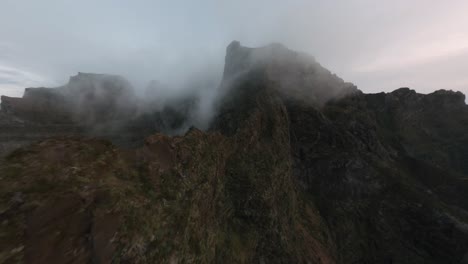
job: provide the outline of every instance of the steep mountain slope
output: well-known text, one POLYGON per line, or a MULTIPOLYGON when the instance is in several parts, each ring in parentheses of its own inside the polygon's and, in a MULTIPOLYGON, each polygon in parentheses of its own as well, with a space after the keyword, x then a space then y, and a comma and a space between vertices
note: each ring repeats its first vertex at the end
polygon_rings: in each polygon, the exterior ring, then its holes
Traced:
MULTIPOLYGON (((308 192, 315 197, 322 216, 326 219, 330 230, 334 235, 341 263, 459 263, 467 253, 467 232, 466 195, 468 188, 465 176, 451 172, 450 168, 441 169, 406 152, 397 139, 405 136, 378 125, 383 119, 376 118, 376 111, 369 106, 367 95, 358 94, 339 101, 329 103, 320 113, 312 114, 314 110, 292 107, 291 124, 293 139, 298 139, 293 145, 297 177, 308 192)), ((408 141, 406 146, 413 146, 408 141)))
POLYGON ((73 139, 49 140, 12 153, 2 168, 2 216, 7 221, 2 227, 3 260, 40 263, 87 262, 91 261, 106 262, 113 261, 134 263, 175 262, 233 263, 272 262, 283 263, 312 261, 318 263, 334 263, 332 247, 325 227, 313 204, 296 191, 292 179, 287 116, 281 105, 274 103, 274 96, 265 90, 254 97, 257 101, 250 113, 239 125, 239 131, 230 138, 218 133, 204 133, 193 128, 184 137, 170 137, 159 134, 149 137, 144 148, 123 152, 102 141, 73 139))
POLYGON ((444 91, 422 96, 406 88, 387 94, 365 94, 322 67, 314 59, 276 44, 256 49, 247 48, 234 41, 227 49, 226 62, 217 115, 206 133, 192 127, 184 136, 150 135, 141 147, 124 150, 102 140, 75 138, 54 138, 22 148, 9 155, 0 165, 1 184, 0 189, 0 261, 7 263, 88 263, 398 263, 468 263, 468 143, 468 110, 462 94, 444 91))

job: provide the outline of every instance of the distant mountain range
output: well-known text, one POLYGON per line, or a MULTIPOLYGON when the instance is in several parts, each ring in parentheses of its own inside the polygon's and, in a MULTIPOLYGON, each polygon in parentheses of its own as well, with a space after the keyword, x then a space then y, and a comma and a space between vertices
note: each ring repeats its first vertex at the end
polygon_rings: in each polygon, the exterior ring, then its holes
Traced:
POLYGON ((366 94, 324 68, 311 56, 290 50, 278 43, 259 48, 247 48, 234 41, 227 48, 225 70, 212 120, 203 126, 196 123, 201 96, 195 93, 161 102, 155 88, 145 100, 138 99, 128 82, 120 76, 83 73, 71 77, 68 84, 57 88, 27 88, 22 98, 2 97, 0 116, 0 218, 0 263, 344 263, 468 263, 468 110, 463 93, 443 90, 425 95, 403 87, 390 93, 366 94))

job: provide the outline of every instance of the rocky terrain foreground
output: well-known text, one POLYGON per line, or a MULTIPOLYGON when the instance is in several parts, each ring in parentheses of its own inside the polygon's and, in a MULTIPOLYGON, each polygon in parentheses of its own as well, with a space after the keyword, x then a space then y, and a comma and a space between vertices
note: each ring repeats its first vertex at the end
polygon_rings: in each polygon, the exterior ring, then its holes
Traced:
POLYGON ((227 47, 226 62, 216 116, 206 131, 191 127, 183 135, 169 136, 166 131, 184 128, 195 100, 184 99, 184 109, 159 108, 141 112, 126 81, 117 76, 81 74, 71 78, 69 84, 55 89, 28 89, 22 99, 3 97, 0 115, 0 142, 4 156, 0 164, 0 263, 344 263, 468 263, 468 109, 463 93, 442 90, 424 96, 404 87, 391 93, 365 94, 321 66, 312 57, 292 51, 278 44, 252 49, 233 42, 227 47))

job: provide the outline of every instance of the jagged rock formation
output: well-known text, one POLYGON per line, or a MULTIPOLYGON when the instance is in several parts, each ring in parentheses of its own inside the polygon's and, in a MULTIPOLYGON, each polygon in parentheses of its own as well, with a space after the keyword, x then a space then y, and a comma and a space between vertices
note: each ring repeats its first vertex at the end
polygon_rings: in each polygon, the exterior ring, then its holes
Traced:
POLYGON ((205 132, 192 128, 185 135, 173 137, 156 133, 146 139, 144 146, 124 151, 104 140, 59 138, 45 141, 18 150, 8 156, 0 167, 1 182, 0 189, 0 260, 5 262, 54 263, 74 262, 165 263, 468 263, 468 157, 467 153, 468 111, 463 94, 442 90, 425 96, 404 87, 391 93, 364 94, 322 67, 310 57, 304 57, 277 44, 257 49, 248 49, 235 42, 228 47, 219 110, 209 130, 205 132))

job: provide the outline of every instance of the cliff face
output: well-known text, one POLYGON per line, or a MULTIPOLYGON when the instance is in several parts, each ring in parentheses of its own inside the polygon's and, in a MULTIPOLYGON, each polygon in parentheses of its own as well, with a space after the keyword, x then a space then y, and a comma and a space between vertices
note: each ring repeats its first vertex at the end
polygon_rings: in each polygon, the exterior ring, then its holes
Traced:
POLYGON ((426 95, 418 94, 414 91, 407 88, 402 88, 388 94, 367 95, 367 100, 376 113, 380 127, 399 136, 399 145, 410 155, 421 160, 428 162, 437 167, 445 169, 452 169, 464 174, 468 174, 468 165, 466 161, 468 157, 468 138, 466 134, 468 127, 468 107, 465 103, 465 97, 462 93, 442 90, 426 95))
MULTIPOLYGON (((254 68, 254 72, 246 73, 242 72, 249 63, 227 63, 229 75, 244 76, 245 82, 233 87, 227 96, 214 127, 226 133, 235 133, 239 121, 244 119, 249 107, 255 105, 256 99, 249 96, 263 87, 280 95, 272 101, 283 104, 287 115, 293 168, 292 173, 298 187, 312 197, 326 224, 336 250, 336 260, 340 263, 459 263, 468 252, 466 202, 468 186, 465 167, 468 160, 466 155, 467 107, 462 94, 449 91, 438 91, 428 95, 422 95, 408 89, 401 89, 389 94, 366 95, 345 83, 308 59, 297 62, 293 72, 307 71, 305 75, 291 74, 300 88, 294 89, 284 85, 280 71, 271 76, 271 67, 286 67, 290 64, 254 68), (329 94, 322 92, 330 90, 329 85, 334 85, 329 94), (301 81, 303 75, 309 76, 301 81), (315 80, 332 80, 326 82, 315 80)), ((257 51, 239 47, 234 43, 234 47, 242 52, 238 55, 228 53, 227 58, 245 57, 246 50, 253 53, 257 51)), ((283 48, 281 62, 297 59, 294 53, 283 48)))
POLYGON ((147 137, 143 146, 129 150, 123 150, 103 140, 59 138, 44 141, 18 150, 9 155, 0 166, 3 183, 0 187, 0 244, 2 261, 34 263, 94 262, 163 263, 466 263, 468 259, 468 191, 467 155, 468 110, 462 94, 446 90, 423 96, 405 88, 386 94, 364 94, 325 69, 311 58, 289 50, 278 44, 257 49, 246 48, 235 42, 228 47, 219 110, 209 130, 205 132, 192 128, 185 135, 173 137, 157 133, 147 137))
MULTIPOLYGON (((412 131, 429 130, 430 126, 413 127, 414 123, 406 123, 398 114, 387 111, 381 112, 376 107, 386 107, 381 104, 375 104, 374 95, 357 94, 335 102, 331 102, 319 111, 296 105, 290 105, 293 155, 295 159, 295 174, 306 192, 314 196, 316 203, 334 238, 337 248, 339 263, 459 263, 467 253, 466 200, 467 183, 465 174, 453 170, 452 166, 442 167, 430 155, 452 155, 447 149, 438 149, 421 157, 407 150, 423 148, 434 148, 441 138, 437 136, 427 136, 425 145, 421 145, 421 138, 414 138, 404 129, 409 124, 412 131)), ((412 116, 418 113, 400 109, 397 112, 412 116)), ((463 144, 452 139, 451 145, 463 144)), ((392 98, 392 93, 384 96, 392 98)))

